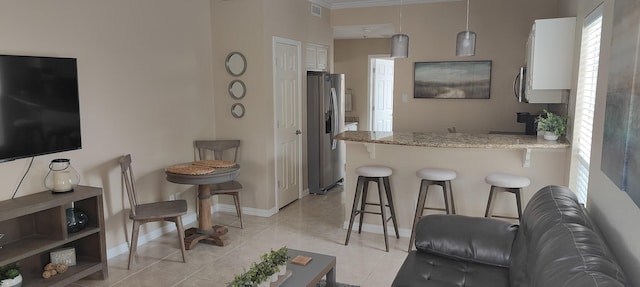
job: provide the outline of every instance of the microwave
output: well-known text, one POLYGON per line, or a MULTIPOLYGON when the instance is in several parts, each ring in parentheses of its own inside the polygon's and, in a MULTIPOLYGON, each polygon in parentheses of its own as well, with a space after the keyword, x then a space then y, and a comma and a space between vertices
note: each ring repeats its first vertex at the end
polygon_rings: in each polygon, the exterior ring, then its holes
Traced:
POLYGON ((569 95, 569 90, 561 89, 531 89, 531 79, 527 77, 527 67, 521 67, 518 74, 516 75, 513 86, 515 96, 519 102, 528 103, 538 103, 542 104, 561 103, 567 103, 569 95))

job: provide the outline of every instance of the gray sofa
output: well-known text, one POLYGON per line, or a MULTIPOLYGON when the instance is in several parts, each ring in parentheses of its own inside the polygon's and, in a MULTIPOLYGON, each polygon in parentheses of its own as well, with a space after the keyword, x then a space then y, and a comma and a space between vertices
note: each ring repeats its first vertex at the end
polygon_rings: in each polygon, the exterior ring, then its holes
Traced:
POLYGON ((392 286, 401 287, 416 286, 427 287, 472 286, 498 287, 502 286, 549 287, 629 286, 621 269, 583 207, 578 202, 573 192, 564 187, 556 186, 547 186, 538 191, 529 202, 524 211, 520 226, 496 219, 479 218, 456 215, 429 215, 422 218, 416 225, 416 251, 411 251, 397 274, 392 286))

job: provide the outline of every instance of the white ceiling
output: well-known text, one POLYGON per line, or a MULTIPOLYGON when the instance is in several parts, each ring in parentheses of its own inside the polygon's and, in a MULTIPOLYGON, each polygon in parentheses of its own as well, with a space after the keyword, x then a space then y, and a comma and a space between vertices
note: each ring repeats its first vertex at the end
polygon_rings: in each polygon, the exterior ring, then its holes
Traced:
POLYGON ((311 2, 319 5, 329 9, 359 8, 362 7, 387 6, 397 5, 404 4, 418 4, 429 3, 446 2, 463 1, 461 0, 308 0, 311 2))
MULTIPOLYGON (((333 31, 334 39, 352 39, 375 38, 390 38, 395 32, 395 25, 387 22, 382 24, 353 25, 349 26, 337 26, 333 27, 333 31)), ((311 2, 329 9, 335 9, 356 8, 382 6, 386 6, 410 4, 417 4, 461 1, 463 0, 307 0, 311 2)))
POLYGON ((395 32, 395 26, 392 24, 373 24, 369 25, 361 25, 339 26, 333 26, 333 33, 334 39, 353 39, 376 38, 390 38, 395 32))

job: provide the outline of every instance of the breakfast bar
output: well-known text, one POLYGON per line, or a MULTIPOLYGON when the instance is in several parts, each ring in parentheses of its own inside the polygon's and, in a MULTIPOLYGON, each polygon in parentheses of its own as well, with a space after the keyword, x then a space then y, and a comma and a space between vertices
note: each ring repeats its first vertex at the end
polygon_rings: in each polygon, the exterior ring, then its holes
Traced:
MULTIPOLYGON (((344 141, 346 148, 346 165, 344 202, 349 203, 353 201, 357 176, 354 169, 364 165, 383 165, 392 168, 393 172, 390 178, 395 209, 401 236, 408 237, 411 233, 412 223, 417 201, 420 179, 415 175, 419 169, 427 167, 451 169, 457 172, 457 177, 451 182, 457 214, 472 216, 483 216, 488 200, 490 186, 484 180, 489 173, 500 172, 524 176, 531 180, 531 184, 523 190, 523 200, 525 205, 534 192, 549 184, 567 185, 565 172, 568 168, 570 152, 570 145, 564 137, 556 141, 547 141, 540 137, 531 135, 401 132, 345 131, 334 138, 344 141)), ((500 193, 493 203, 494 213, 509 216, 517 215, 513 195, 500 193)), ((379 218, 365 216, 362 229, 369 232, 382 233, 382 228, 379 218)), ((428 193, 427 206, 444 206, 443 195, 438 191, 428 193)), ((351 204, 345 204, 345 229, 348 224, 351 211, 351 204)), ((369 188, 378 188, 374 184, 369 188)))

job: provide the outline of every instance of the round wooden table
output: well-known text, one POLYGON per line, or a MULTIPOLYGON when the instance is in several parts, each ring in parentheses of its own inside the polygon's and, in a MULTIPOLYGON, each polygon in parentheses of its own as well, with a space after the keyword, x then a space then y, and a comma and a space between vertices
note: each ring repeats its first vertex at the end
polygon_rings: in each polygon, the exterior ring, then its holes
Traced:
POLYGON ((198 221, 198 228, 190 228, 185 231, 185 248, 189 250, 193 248, 199 241, 204 240, 205 242, 220 246, 225 245, 221 237, 229 231, 226 227, 218 225, 212 225, 211 206, 212 208, 210 186, 212 184, 221 183, 231 181, 238 177, 240 169, 239 165, 227 168, 216 168, 214 172, 200 175, 195 175, 179 174, 165 171, 167 181, 180 184, 198 185, 198 202, 199 206, 198 221))

